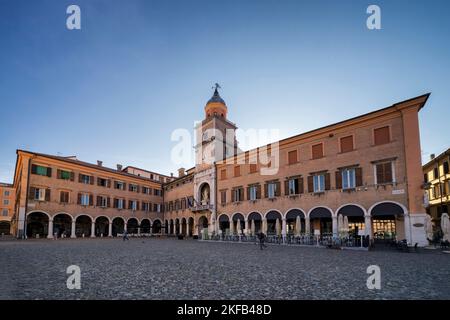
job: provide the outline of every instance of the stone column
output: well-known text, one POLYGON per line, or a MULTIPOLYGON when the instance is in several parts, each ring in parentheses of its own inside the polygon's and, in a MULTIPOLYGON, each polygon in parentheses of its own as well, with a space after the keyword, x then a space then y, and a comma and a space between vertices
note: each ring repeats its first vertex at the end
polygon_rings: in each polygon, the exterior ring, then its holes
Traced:
POLYGON ((283 242, 287 241, 286 240, 286 231, 287 227, 286 220, 285 218, 282 218, 282 230, 281 230, 283 242))
POLYGON ((190 227, 189 219, 187 219, 186 222, 186 237, 189 237, 189 233, 190 227))
POLYGON ((408 245, 413 245, 412 242, 411 231, 411 227, 410 218, 409 214, 405 214, 404 217, 404 228, 405 238, 407 241, 408 245))
POLYGON ((127 224, 128 223, 124 222, 124 231, 128 230, 127 229, 127 224))
POLYGON ((71 234, 71 238, 76 238, 75 229, 76 229, 76 225, 75 220, 72 221, 71 234))
POLYGON ((306 216, 305 219, 305 233, 306 235, 310 235, 310 220, 309 216, 306 216))
POLYGON ((109 226, 108 233, 108 237, 112 237, 112 224, 110 221, 109 226))
POLYGON ((47 238, 51 239, 52 237, 53 239, 53 220, 49 219, 48 230, 48 234, 47 238))
POLYGON ((263 233, 267 234, 267 220, 268 219, 264 218, 262 220, 262 225, 261 229, 263 233))
POLYGON ((92 221, 91 226, 91 236, 89 237, 94 238, 95 238, 95 221, 92 221))
POLYGON ((332 216, 332 231, 333 237, 338 237, 338 221, 337 216, 332 216))
POLYGON ((249 227, 249 223, 248 219, 245 219, 245 225, 246 235, 249 235, 250 233, 249 227))
POLYGON ((369 215, 365 215, 365 227, 367 232, 366 235, 369 235, 370 238, 372 238, 372 233, 371 216, 369 215))
POLYGON ((137 229, 138 237, 140 234, 141 229, 139 226, 137 229))

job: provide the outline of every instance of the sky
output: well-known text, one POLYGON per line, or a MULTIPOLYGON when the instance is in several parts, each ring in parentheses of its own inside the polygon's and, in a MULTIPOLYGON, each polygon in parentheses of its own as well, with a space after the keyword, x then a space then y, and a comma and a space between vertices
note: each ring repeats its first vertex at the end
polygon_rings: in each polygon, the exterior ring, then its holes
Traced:
POLYGON ((178 142, 170 140, 172 132, 180 127, 193 132, 194 123, 203 119, 205 104, 213 92, 212 87, 217 81, 221 86, 220 94, 228 105, 228 119, 243 129, 280 129, 280 139, 366 113, 428 92, 432 95, 419 114, 423 162, 433 153, 439 154, 450 146, 450 135, 446 126, 449 118, 450 25, 448 1, 381 1, 193 0, 178 1, 98 0, 0 0, 0 181, 12 183, 17 149, 67 156, 75 155, 81 160, 91 162, 102 160, 105 166, 131 165, 166 174, 175 173, 179 165, 171 161, 171 151, 178 142), (369 30, 366 25, 367 6, 377 4, 381 10, 381 30, 369 30), (67 30, 67 6, 77 4, 81 10, 81 30, 67 30))

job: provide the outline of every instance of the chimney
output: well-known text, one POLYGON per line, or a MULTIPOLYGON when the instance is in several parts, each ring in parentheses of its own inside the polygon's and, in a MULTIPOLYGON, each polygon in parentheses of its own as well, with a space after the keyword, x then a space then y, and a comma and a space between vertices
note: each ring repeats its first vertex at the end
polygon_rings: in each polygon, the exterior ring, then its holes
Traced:
POLYGON ((117 164, 117 169, 118 171, 122 171, 122 165, 121 164, 117 164))
POLYGON ((435 155, 433 152, 430 156, 430 160, 431 160, 435 159, 435 155))
POLYGON ((185 175, 185 168, 179 168, 178 171, 178 177, 181 177, 185 175))
POLYGON ((173 173, 170 173, 170 177, 173 178, 173 173))
POLYGON ((97 160, 97 164, 98 166, 102 166, 103 165, 103 161, 97 160))

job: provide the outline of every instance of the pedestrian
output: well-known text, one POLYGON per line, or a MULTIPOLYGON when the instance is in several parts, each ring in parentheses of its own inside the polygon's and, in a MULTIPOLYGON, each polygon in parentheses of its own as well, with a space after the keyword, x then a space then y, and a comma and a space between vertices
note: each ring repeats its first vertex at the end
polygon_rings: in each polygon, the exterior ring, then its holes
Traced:
POLYGON ((123 237, 123 241, 128 240, 129 240, 128 234, 127 230, 124 230, 123 237))
POLYGON ((261 230, 258 234, 258 238, 260 246, 260 248, 262 251, 264 247, 266 247, 268 246, 264 244, 266 236, 261 230))

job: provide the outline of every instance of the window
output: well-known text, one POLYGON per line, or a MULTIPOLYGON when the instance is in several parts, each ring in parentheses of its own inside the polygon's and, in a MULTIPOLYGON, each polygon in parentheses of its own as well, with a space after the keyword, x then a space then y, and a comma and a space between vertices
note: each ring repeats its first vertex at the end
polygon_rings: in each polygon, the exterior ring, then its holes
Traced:
POLYGON ((253 201, 257 199, 257 186, 255 185, 249 187, 249 200, 252 200, 253 201))
POLYGON ((234 177, 239 177, 240 175, 240 166, 235 166, 234 169, 234 177))
POLYGON ((276 195, 276 183, 272 182, 267 184, 268 192, 268 198, 274 198, 276 195))
POLYGON ((424 174, 424 183, 428 183, 428 174, 424 174))
POLYGON ((444 174, 448 174, 449 172, 449 165, 448 161, 445 161, 443 164, 443 168, 444 174))
POLYGON ((154 189, 154 195, 157 196, 161 196, 162 194, 162 190, 158 189, 154 189))
POLYGON ((434 192, 434 198, 438 198, 441 197, 441 187, 439 182, 437 185, 436 183, 433 187, 434 191, 433 194, 434 192))
POLYGON ((380 128, 374 129, 374 144, 377 145, 385 144, 390 142, 390 131, 389 126, 385 126, 380 128))
POLYGON ((90 198, 89 200, 90 196, 89 194, 81 194, 81 202, 80 204, 84 206, 88 206, 90 203, 90 198))
POLYGON ((133 184, 129 184, 129 191, 134 192, 138 192, 139 188, 138 189, 138 185, 133 184))
POLYGON ((4 205, 9 205, 9 200, 5 199, 3 202, 4 205))
POLYGON ((161 212, 161 204, 154 204, 154 211, 157 212, 161 212))
POLYGON ((288 195, 295 195, 299 193, 299 179, 289 179, 288 182, 288 195))
POLYGON ((79 181, 80 183, 89 184, 93 184, 93 177, 88 175, 83 174, 79 174, 79 181))
POLYGON ((142 193, 147 194, 152 194, 152 189, 148 187, 143 186, 142 189, 142 193))
POLYGON ((233 189, 233 202, 236 202, 243 201, 243 189, 244 188, 241 187, 233 189))
POLYGON ((434 179, 438 179, 439 177, 439 172, 438 168, 434 168, 433 171, 433 173, 434 179))
POLYGON ((324 156, 323 151, 323 144, 321 143, 312 146, 312 159, 318 159, 323 157, 324 156))
POLYGON ((294 151, 289 151, 288 154, 288 164, 291 165, 297 163, 297 150, 292 150, 294 151))
POLYGON ((347 136, 340 139, 340 147, 341 153, 349 152, 354 150, 353 140, 353 136, 347 136))
POLYGON ((73 173, 69 171, 65 170, 62 170, 58 169, 57 172, 57 178, 59 179, 68 180, 72 180, 73 182, 73 173))
POLYGON ((120 209, 124 209, 124 205, 125 203, 124 199, 114 199, 114 208, 120 209))
POLYGON ((226 169, 222 169, 220 173, 220 176, 221 180, 225 180, 226 178, 226 169))
POLYGON ((313 175, 313 191, 316 193, 325 191, 325 175, 323 174, 313 175))
POLYGON ((31 173, 34 174, 38 175, 51 177, 51 168, 33 164, 31 169, 31 173))
POLYGON ((104 196, 97 196, 97 206, 104 208, 109 207, 108 201, 108 197, 104 196))
POLYGON ((182 198, 181 201, 181 207, 183 210, 186 209, 186 198, 182 198))
POLYGON ((250 173, 256 173, 257 171, 257 164, 250 164, 250 173))
POLYGON ((50 201, 50 191, 49 189, 41 188, 37 188, 31 187, 30 189, 29 198, 33 200, 42 201, 50 201))
POLYGON ((354 167, 349 169, 345 169, 341 171, 342 179, 342 188, 345 189, 352 189, 356 187, 356 176, 354 167))
POLYGON ((129 203, 129 209, 133 210, 134 211, 138 210, 138 202, 135 200, 130 200, 129 203))
POLYGON ((119 181, 114 181, 114 188, 117 189, 121 190, 125 190, 125 185, 127 185, 123 182, 119 181))
POLYGON ((386 163, 382 163, 376 164, 376 184, 385 184, 394 182, 393 177, 393 162, 384 162, 386 163))
POLYGON ((8 216, 9 214, 9 213, 8 209, 3 209, 2 212, 2 216, 8 216))
POLYGON ((224 191, 221 191, 221 202, 222 206, 224 204, 226 204, 226 190, 222 190, 224 191))
POLYGON ((107 187, 109 187, 109 183, 110 184, 108 180, 103 178, 97 178, 97 182, 98 186, 107 187))
POLYGON ((4 191, 4 196, 7 197, 10 195, 10 191, 4 191))
POLYGON ((65 191, 61 191, 60 194, 60 203, 64 203, 65 204, 69 203, 69 192, 65 191))

